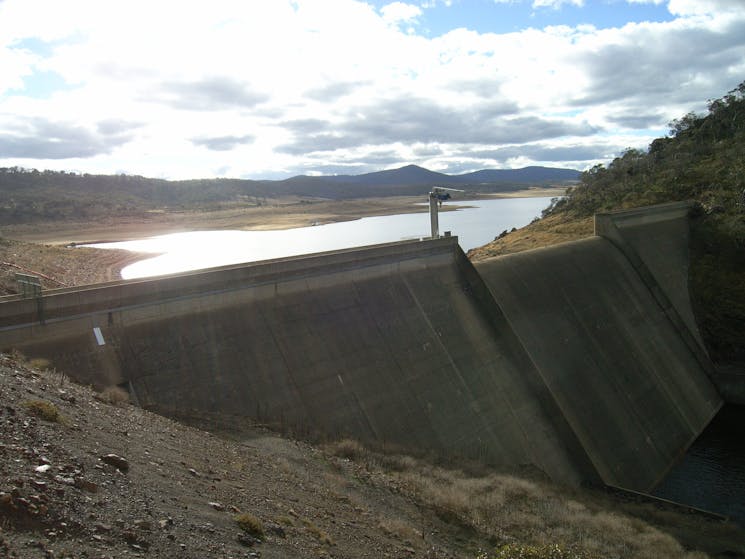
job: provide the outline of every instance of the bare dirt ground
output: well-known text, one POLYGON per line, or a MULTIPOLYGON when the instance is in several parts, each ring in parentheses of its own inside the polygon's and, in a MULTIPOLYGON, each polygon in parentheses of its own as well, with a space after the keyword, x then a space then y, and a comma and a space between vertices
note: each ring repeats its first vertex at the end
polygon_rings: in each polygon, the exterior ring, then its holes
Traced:
POLYGON ((490 551, 501 545, 560 545, 564 553, 498 556, 566 559, 617 558, 668 558, 745 557, 743 531, 728 523, 663 507, 612 498, 602 493, 553 486, 544 481, 499 474, 483 467, 471 473, 421 457, 373 453, 350 440, 318 447, 244 424, 235 424, 236 432, 209 433, 148 412, 130 404, 115 392, 95 393, 16 355, 0 355, 0 557, 37 559, 147 557, 193 559, 209 557, 232 558, 476 558, 480 550, 490 551))
POLYGON ((0 357, 0 556, 18 558, 114 558, 134 556, 187 558, 388 557, 473 557, 453 535, 455 530, 389 485, 368 482, 359 466, 305 444, 255 429, 238 442, 221 438, 125 404, 115 405, 96 399, 91 391, 50 373, 39 372, 8 356, 0 357), (59 417, 43 419, 33 403, 43 402, 59 413, 59 417), (259 527, 247 533, 235 519, 247 512, 259 527))

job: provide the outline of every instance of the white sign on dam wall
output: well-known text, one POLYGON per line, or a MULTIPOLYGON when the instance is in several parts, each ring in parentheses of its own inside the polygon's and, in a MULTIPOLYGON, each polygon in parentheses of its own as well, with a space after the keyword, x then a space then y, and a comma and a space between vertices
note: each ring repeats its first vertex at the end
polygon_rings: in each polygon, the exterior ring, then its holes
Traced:
MULTIPOLYGON (((559 482, 595 482, 649 492, 708 423, 723 403, 706 372, 710 365, 677 306, 683 299, 667 293, 686 284, 658 278, 646 254, 632 262, 633 243, 622 240, 597 237, 471 265, 454 238, 389 244, 214 269, 148 280, 138 280, 43 293, 45 324, 35 321, 35 301, 7 297, 0 302, 0 348, 16 348, 31 357, 44 357, 82 382, 101 385, 127 382, 143 406, 173 417, 219 422, 242 416, 293 431, 390 443, 473 457, 509 468, 532 464, 559 482), (98 327, 107 344, 100 346, 91 331, 98 327)), ((645 223, 651 240, 671 222, 687 219, 680 208, 651 209, 645 223)), ((666 261, 665 274, 685 273, 685 262, 666 261)))

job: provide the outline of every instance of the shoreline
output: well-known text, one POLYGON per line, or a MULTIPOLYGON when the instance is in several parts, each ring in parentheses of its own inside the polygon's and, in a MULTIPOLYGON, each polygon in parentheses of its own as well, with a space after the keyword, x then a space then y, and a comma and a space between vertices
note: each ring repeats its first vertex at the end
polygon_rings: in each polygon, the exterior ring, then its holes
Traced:
MULTIPOLYGON (((354 220, 366 217, 428 212, 422 196, 403 196, 372 199, 342 200, 332 201, 276 200, 274 204, 259 206, 237 206, 223 209, 199 211, 173 211, 155 212, 140 216, 112 217, 99 222, 65 221, 10 225, 0 227, 0 236, 19 241, 39 244, 75 247, 85 245, 137 240, 168 234, 202 230, 238 230, 243 231, 282 230, 354 220)), ((535 188, 493 195, 484 195, 452 200, 450 208, 441 211, 453 211, 459 203, 482 199, 549 197, 563 195, 565 190, 561 188, 535 188)))
MULTIPOLYGON (((0 226, 0 295, 17 293, 15 274, 20 266, 35 275, 48 275, 52 280, 43 280, 45 290, 61 286, 80 286, 121 279, 121 269, 138 261, 156 256, 151 253, 141 253, 113 248, 96 248, 81 245, 137 240, 174 233, 204 230, 280 230, 360 219, 366 217, 415 213, 425 213, 429 210, 422 196, 334 201, 273 200, 274 204, 257 207, 234 207, 208 211, 191 211, 153 212, 140 216, 114 217, 96 222, 62 221, 0 226)), ((484 199, 545 197, 563 195, 564 189, 532 189, 495 196, 491 195, 452 200, 445 211, 467 206, 469 200, 484 199)))

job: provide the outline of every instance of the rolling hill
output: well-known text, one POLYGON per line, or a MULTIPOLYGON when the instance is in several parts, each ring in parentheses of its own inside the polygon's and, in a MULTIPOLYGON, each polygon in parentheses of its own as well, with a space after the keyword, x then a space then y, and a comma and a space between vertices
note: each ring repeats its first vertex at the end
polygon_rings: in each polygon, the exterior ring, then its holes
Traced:
POLYGON ((203 179, 172 181, 128 175, 92 175, 18 168, 0 168, 0 221, 8 224, 73 218, 80 219, 114 216, 140 215, 145 212, 163 208, 208 210, 236 204, 257 205, 268 199, 289 196, 338 200, 361 198, 425 194, 434 185, 462 188, 470 193, 490 193, 512 191, 532 186, 559 185, 570 184, 579 178, 580 171, 539 167, 510 170, 485 170, 459 175, 449 175, 432 171, 413 165, 408 165, 401 168, 357 175, 313 176, 297 176, 283 180, 203 179))

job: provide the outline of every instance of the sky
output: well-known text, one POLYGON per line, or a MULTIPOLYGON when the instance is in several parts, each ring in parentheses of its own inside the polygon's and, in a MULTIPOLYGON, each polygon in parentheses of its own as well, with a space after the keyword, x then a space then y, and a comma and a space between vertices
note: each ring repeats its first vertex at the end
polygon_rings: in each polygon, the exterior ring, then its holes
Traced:
POLYGON ((705 113, 707 100, 719 98, 745 80, 745 0, 411 0, 406 2, 341 0, 0 0, 0 166, 110 174, 121 173, 171 179, 224 177, 277 180, 297 175, 359 174, 414 164, 449 174, 540 165, 584 170, 598 163, 606 164, 628 148, 645 149, 653 139, 668 134, 670 122, 690 112, 705 113))

